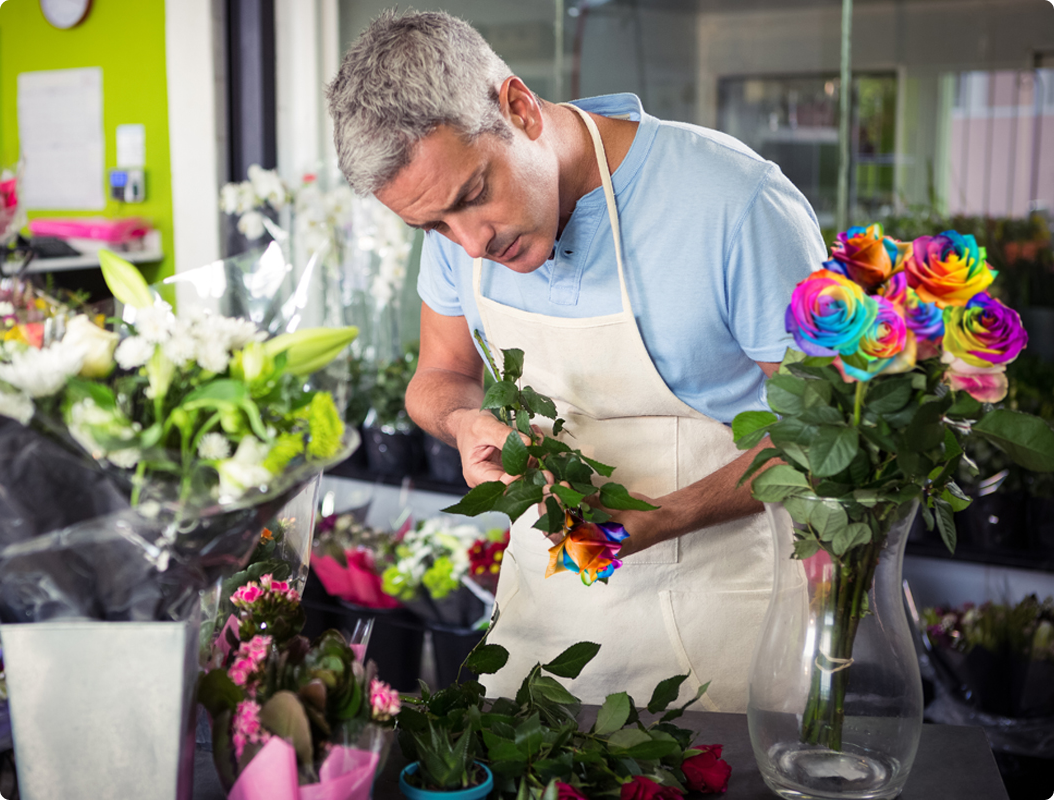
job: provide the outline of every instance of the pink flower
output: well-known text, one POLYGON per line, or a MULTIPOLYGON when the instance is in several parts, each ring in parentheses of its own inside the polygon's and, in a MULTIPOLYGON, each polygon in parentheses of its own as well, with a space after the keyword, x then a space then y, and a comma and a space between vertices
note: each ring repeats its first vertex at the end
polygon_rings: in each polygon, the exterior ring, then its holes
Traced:
POLYGON ((980 402, 995 403, 1000 401, 1006 396, 1008 389, 1008 382, 1005 374, 1006 364, 998 364, 987 367, 976 367, 950 353, 945 351, 941 361, 950 365, 944 375, 944 381, 954 390, 965 391, 980 402))
POLYGON ((247 607, 250 606, 263 596, 264 592, 256 583, 252 582, 238 588, 231 597, 231 601, 234 605, 247 607))
POLYGON ((285 593, 285 598, 289 601, 295 603, 300 603, 300 596, 295 589, 289 588, 285 593))
POLYGON ((246 657, 256 666, 265 659, 270 651, 272 641, 272 637, 268 636, 256 635, 248 642, 244 642, 240 644, 238 654, 246 657))
POLYGON ((232 738, 235 749, 236 758, 240 760, 248 743, 264 743, 271 738, 272 734, 262 728, 259 717, 260 707, 254 700, 244 700, 238 704, 232 723, 232 738))
POLYGON ((244 657, 236 660, 234 664, 228 669, 228 675, 235 684, 239 686, 244 686, 248 681, 250 674, 255 671, 256 663, 250 658, 244 657))
POLYGON ((556 785, 557 791, 557 800, 588 800, 584 794, 574 787, 564 782, 557 781, 556 785))
POLYGON ((399 712, 401 704, 399 694, 387 684, 377 679, 372 679, 370 686, 370 701, 372 712, 372 718, 378 721, 386 721, 399 712))

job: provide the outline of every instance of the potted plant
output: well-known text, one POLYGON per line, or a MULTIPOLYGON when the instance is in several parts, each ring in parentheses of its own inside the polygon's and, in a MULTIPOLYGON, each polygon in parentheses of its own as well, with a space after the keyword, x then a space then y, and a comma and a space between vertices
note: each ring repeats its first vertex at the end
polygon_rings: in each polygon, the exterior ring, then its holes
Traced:
POLYGON ((428 727, 428 735, 418 734, 414 735, 419 760, 408 765, 401 771, 399 781, 400 789, 408 800, 431 800, 438 795, 451 800, 476 800, 487 796, 494 786, 493 775, 487 766, 475 760, 471 745, 474 738, 466 731, 457 736, 447 728, 436 725, 430 721, 428 727))

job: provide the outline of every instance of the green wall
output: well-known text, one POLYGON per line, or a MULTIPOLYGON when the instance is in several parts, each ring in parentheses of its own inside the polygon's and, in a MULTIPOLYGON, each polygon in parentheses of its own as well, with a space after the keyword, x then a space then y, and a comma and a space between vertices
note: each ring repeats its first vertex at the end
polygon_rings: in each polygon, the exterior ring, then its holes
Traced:
POLYGON ((116 127, 121 124, 141 124, 145 126, 147 200, 140 204, 125 204, 109 200, 104 211, 29 210, 29 216, 144 216, 160 230, 166 258, 158 265, 144 266, 143 271, 151 281, 174 273, 171 184, 165 46, 165 0, 94 0, 88 19, 70 30, 56 30, 44 19, 37 0, 6 0, 0 8, 0 165, 12 166, 19 156, 17 113, 17 75, 21 72, 86 67, 102 67, 103 117, 106 169, 116 166, 116 127))

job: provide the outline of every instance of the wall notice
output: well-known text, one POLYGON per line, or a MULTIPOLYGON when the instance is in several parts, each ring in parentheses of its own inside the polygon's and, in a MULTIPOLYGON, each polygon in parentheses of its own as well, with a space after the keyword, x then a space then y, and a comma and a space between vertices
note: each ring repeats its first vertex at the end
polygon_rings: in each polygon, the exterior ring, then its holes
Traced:
POLYGON ((22 192, 27 209, 102 210, 105 206, 105 156, 102 111, 102 70, 98 67, 19 73, 18 78, 18 123, 21 154, 24 164, 22 192))

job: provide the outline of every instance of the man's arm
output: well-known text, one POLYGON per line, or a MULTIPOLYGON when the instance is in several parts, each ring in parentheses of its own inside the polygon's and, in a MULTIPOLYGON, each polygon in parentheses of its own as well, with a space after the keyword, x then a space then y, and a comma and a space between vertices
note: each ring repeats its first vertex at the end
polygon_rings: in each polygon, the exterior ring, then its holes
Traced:
POLYGON ((491 414, 480 409, 484 395, 482 385, 484 366, 474 344, 464 316, 451 317, 440 315, 422 302, 421 315, 421 347, 417 370, 407 389, 406 408, 412 419, 422 428, 459 450, 466 482, 471 486, 487 481, 500 480, 509 483, 513 478, 505 473, 501 465, 501 450, 510 430, 491 414))
MULTIPOLYGON (((651 511, 612 511, 613 518, 622 524, 630 535, 619 551, 619 557, 624 557, 658 543, 705 527, 730 521, 762 511, 763 505, 751 497, 749 481, 738 488, 737 483, 758 452, 769 445, 763 441, 714 473, 690 485, 652 501, 661 508, 651 511)), ((778 363, 759 362, 758 365, 769 378, 779 367, 778 363)))

